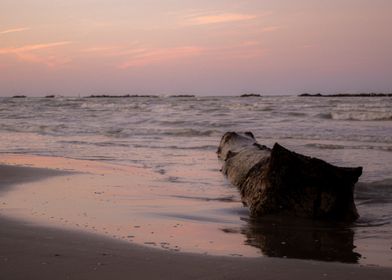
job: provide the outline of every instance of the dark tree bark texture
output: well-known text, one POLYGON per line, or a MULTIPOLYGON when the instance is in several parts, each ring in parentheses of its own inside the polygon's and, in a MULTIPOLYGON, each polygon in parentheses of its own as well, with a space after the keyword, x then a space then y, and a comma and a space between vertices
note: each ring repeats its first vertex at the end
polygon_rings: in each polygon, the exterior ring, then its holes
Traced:
POLYGON ((226 132, 222 138, 218 150, 218 157, 224 161, 222 171, 233 185, 238 187, 244 204, 249 207, 252 216, 257 217, 269 214, 282 214, 317 219, 323 219, 350 222, 356 220, 359 216, 355 205, 353 196, 355 184, 362 173, 362 167, 351 168, 334 166, 320 159, 305 156, 288 150, 277 143, 271 149, 257 143, 251 132, 242 133, 226 132))

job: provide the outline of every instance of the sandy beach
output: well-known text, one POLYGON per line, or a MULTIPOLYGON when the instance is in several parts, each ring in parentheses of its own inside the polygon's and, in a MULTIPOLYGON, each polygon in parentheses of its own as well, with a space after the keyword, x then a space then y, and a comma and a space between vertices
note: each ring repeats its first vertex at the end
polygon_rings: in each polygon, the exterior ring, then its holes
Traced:
MULTIPOLYGON (((33 214, 29 220, 24 210, 14 209, 7 204, 13 201, 7 198, 10 194, 27 192, 32 189, 28 184, 50 185, 50 178, 76 179, 78 175, 74 170, 82 168, 77 162, 62 159, 40 158, 40 165, 50 164, 55 169, 37 168, 37 162, 31 157, 11 156, 3 158, 3 162, 12 163, 12 165, 0 165, 1 192, 0 199, 1 204, 0 219, 0 263, 1 279, 151 279, 292 279, 293 275, 313 279, 390 279, 392 275, 392 268, 302 260, 261 257, 230 257, 181 252, 169 248, 159 249, 138 245, 120 236, 108 237, 98 231, 81 229, 56 222, 43 222, 42 218, 36 219, 33 214), (31 167, 26 167, 26 161, 30 161, 31 167), (67 169, 66 160, 70 164, 67 169)), ((106 177, 110 177, 109 167, 101 164, 96 166, 92 163, 83 162, 84 172, 90 171, 90 177, 93 169, 97 173, 106 167, 106 177)), ((130 170, 126 168, 115 172, 118 179, 120 172, 128 172, 135 177, 135 182, 142 183, 143 171, 135 169, 130 170)), ((84 193, 80 190, 79 196, 83 197, 84 193)), ((47 215, 56 215, 56 213, 47 213, 47 215)), ((69 205, 70 210, 74 207, 69 205)))
POLYGON ((34 226, 28 224, 1 218, 0 235, 0 261, 1 279, 138 279, 292 279, 293 275, 306 279, 390 279, 392 272, 391 268, 367 267, 334 263, 328 263, 267 258, 252 258, 216 257, 163 251, 124 243, 94 235, 64 230, 34 226))

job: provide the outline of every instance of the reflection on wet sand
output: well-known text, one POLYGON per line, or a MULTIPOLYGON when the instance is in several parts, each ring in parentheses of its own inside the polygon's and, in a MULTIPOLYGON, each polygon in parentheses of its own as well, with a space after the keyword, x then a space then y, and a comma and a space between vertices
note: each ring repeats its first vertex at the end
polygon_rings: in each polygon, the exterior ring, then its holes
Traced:
POLYGON ((354 231, 346 225, 339 225, 323 222, 318 222, 300 219, 275 217, 270 217, 257 220, 249 220, 246 227, 242 228, 241 232, 246 238, 246 244, 260 249, 263 255, 274 257, 304 259, 327 261, 334 261, 348 263, 357 263, 362 256, 354 251, 355 247, 353 243, 354 239, 354 231))

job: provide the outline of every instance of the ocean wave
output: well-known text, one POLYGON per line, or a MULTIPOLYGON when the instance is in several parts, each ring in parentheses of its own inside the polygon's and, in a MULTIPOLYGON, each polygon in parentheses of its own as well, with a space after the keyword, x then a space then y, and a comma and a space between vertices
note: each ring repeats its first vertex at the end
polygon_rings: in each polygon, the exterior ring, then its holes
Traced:
POLYGON ((307 114, 303 112, 288 112, 286 113, 290 116, 297 117, 303 117, 307 116, 307 114))
POLYGON ((68 128, 68 126, 64 124, 57 124, 49 125, 51 124, 46 125, 40 124, 21 123, 17 124, 0 124, 0 131, 12 132, 19 133, 36 133, 40 135, 65 135, 68 128))
POLYGON ((162 132, 163 135, 175 136, 186 137, 209 136, 216 135, 220 135, 221 133, 221 131, 217 130, 201 130, 190 128, 186 129, 175 129, 162 132))
POLYGON ((322 119, 331 119, 333 118, 331 113, 320 113, 315 116, 322 119))
POLYGON ((134 103, 119 103, 115 102, 109 103, 111 102, 105 103, 98 102, 96 103, 89 102, 85 102, 80 105, 81 109, 86 109, 94 111, 95 110, 101 111, 102 110, 116 111, 121 110, 133 110, 138 111, 143 110, 143 111, 147 110, 148 112, 149 108, 149 104, 140 102, 134 103))
POLYGON ((123 138, 129 136, 129 134, 125 132, 123 128, 113 127, 114 128, 110 128, 103 131, 103 135, 104 135, 117 138, 123 138))
POLYGON ((162 150, 160 149, 165 149, 184 150, 216 150, 218 146, 214 145, 201 145, 189 146, 169 145, 160 145, 140 144, 133 144, 135 145, 131 145, 135 148, 140 148, 157 149, 162 150))
POLYGON ((391 112, 361 111, 354 111, 350 112, 344 111, 333 111, 331 114, 332 119, 337 120, 342 120, 363 121, 391 121, 392 119, 392 110, 391 112))
POLYGON ((91 142, 84 141, 72 140, 62 140, 57 142, 57 143, 62 144, 78 145, 91 145, 91 142))
POLYGON ((92 144, 99 147, 129 147, 132 145, 128 143, 109 142, 97 142, 92 144))
POLYGON ((321 149, 329 149, 334 150, 343 149, 362 150, 377 150, 381 151, 392 152, 392 146, 369 145, 344 145, 334 144, 314 143, 307 143, 309 144, 305 144, 305 147, 321 149))
POLYGON ((357 228, 379 228, 379 227, 391 224, 390 219, 390 217, 385 217, 381 219, 369 218, 363 217, 361 217, 355 222, 354 226, 357 228))
POLYGON ((60 144, 71 145, 82 146, 86 146, 86 149, 88 146, 107 147, 130 147, 131 145, 130 143, 114 141, 107 141, 97 142, 91 141, 71 140, 63 140, 56 142, 60 144))
MULTIPOLYGON (((392 224, 392 178, 386 178, 388 179, 370 182, 360 182, 356 184, 354 198, 360 217, 353 225, 357 228, 378 228, 392 224)), ((382 231, 374 232, 371 234, 379 234, 383 235, 382 231)))
POLYGON ((313 143, 310 143, 305 145, 306 147, 322 149, 344 149, 348 147, 342 146, 344 145, 330 144, 313 143))
POLYGON ((222 105, 222 109, 232 111, 272 111, 274 110, 273 107, 267 105, 262 103, 258 103, 257 102, 253 103, 234 103, 224 104, 222 105))
POLYGON ((392 178, 371 182, 360 182, 356 184, 355 199, 362 203, 367 203, 365 204, 374 203, 392 203, 392 178))

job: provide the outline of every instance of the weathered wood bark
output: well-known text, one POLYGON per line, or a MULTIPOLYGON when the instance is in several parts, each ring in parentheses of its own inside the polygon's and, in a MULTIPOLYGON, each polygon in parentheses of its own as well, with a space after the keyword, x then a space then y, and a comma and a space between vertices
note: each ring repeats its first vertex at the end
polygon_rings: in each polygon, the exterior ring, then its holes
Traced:
POLYGON ((228 178, 230 182, 239 188, 243 203, 249 207, 252 216, 256 217, 268 214, 284 214, 317 219, 326 219, 348 221, 354 221, 359 217, 353 198, 354 186, 362 172, 362 167, 353 168, 339 167, 330 164, 322 160, 298 154, 288 150, 277 143, 271 149, 257 143, 251 131, 241 134, 233 132, 226 132, 222 138, 218 150, 218 155, 224 162, 222 171, 228 178))

